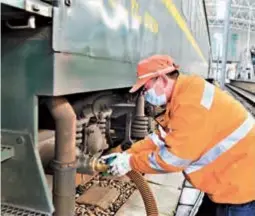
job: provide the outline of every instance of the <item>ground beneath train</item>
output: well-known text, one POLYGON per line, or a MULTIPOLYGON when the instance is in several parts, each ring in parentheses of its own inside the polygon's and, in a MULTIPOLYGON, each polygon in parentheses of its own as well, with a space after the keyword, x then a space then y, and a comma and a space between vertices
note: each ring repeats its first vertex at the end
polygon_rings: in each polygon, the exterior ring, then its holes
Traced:
MULTIPOLYGON (((77 187, 76 208, 76 215, 79 216, 134 216, 146 216, 146 212, 144 206, 142 198, 134 183, 129 180, 126 176, 120 178, 108 177, 97 175, 92 178, 85 178, 85 181, 77 187)), ((173 215, 176 206, 178 202, 181 191, 181 188, 184 178, 181 173, 173 173, 175 174, 151 175, 145 175, 144 177, 147 181, 156 199, 160 216, 169 216, 173 215)))

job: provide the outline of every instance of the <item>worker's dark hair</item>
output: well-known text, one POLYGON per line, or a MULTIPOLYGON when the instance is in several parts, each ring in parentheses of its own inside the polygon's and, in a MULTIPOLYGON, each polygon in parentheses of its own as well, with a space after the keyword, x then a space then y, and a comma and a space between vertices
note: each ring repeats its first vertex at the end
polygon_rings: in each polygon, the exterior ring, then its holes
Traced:
POLYGON ((178 78, 179 74, 180 74, 178 70, 176 70, 172 72, 167 74, 167 78, 168 77, 172 79, 174 79, 178 78))

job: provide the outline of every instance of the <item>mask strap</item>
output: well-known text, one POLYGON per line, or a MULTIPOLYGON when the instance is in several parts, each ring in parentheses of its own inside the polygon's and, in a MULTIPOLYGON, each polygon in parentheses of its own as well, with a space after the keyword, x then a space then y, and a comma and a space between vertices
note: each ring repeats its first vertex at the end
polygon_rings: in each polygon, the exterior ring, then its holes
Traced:
POLYGON ((176 68, 173 66, 169 66, 169 67, 159 70, 155 72, 152 72, 139 76, 138 79, 141 79, 149 77, 154 77, 161 76, 161 75, 169 73, 175 70, 176 68))

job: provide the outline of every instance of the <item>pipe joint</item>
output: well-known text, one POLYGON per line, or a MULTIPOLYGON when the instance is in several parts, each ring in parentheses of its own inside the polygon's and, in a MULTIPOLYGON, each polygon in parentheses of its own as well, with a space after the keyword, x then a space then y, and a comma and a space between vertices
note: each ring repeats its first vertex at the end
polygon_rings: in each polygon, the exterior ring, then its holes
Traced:
POLYGON ((75 161, 66 163, 67 162, 62 162, 55 160, 54 159, 51 163, 51 168, 54 170, 63 170, 68 169, 66 170, 72 169, 76 169, 76 159, 75 161))

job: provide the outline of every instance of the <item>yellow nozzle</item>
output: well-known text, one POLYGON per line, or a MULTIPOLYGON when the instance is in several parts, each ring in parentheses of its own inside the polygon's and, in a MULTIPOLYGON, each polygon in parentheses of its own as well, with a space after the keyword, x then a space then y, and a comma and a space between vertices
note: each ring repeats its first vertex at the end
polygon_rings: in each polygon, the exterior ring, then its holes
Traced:
POLYGON ((109 168, 109 166, 108 165, 101 162, 97 159, 96 160, 95 158, 91 160, 90 165, 94 171, 99 172, 106 172, 109 168))

